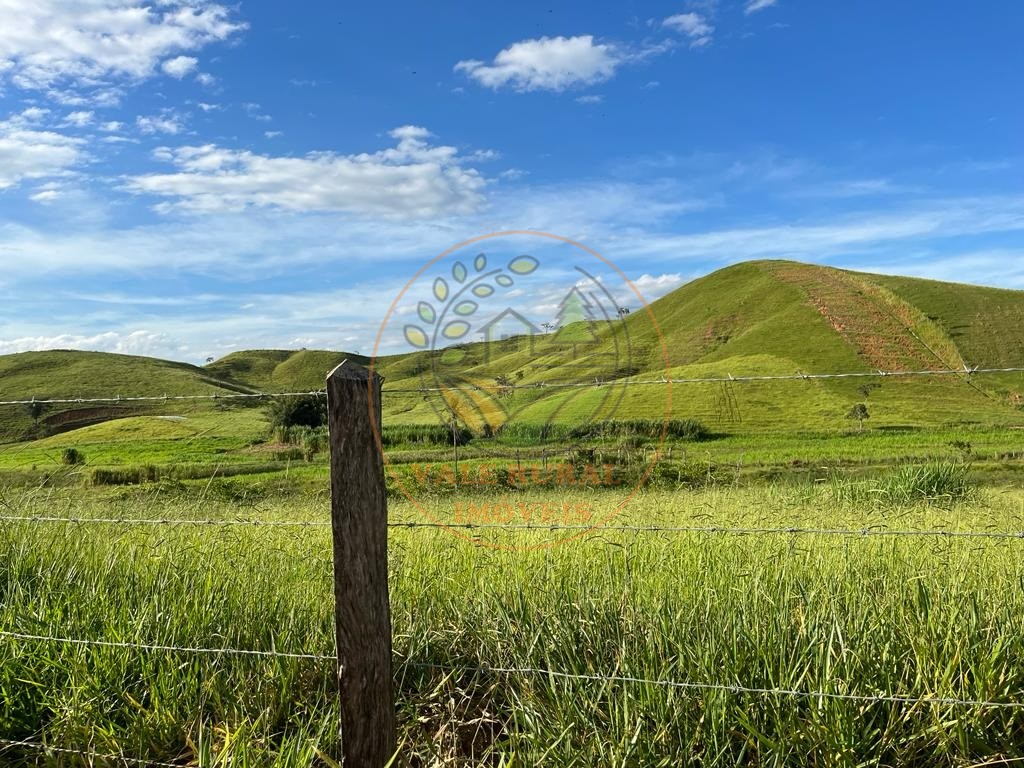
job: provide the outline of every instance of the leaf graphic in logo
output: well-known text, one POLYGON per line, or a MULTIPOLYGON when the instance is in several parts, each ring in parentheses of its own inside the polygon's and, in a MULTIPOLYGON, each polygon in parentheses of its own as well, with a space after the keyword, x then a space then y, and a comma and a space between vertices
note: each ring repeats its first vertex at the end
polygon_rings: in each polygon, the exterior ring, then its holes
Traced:
POLYGON ((445 301, 449 294, 449 290, 447 282, 442 278, 438 277, 434 282, 433 289, 434 296, 440 301, 445 301))
POLYGON ((535 271, 539 266, 539 262, 535 257, 524 255, 516 258, 511 261, 508 266, 509 270, 520 275, 528 275, 535 271))
POLYGON ((418 305, 418 316, 426 323, 432 325, 436 319, 436 314, 434 309, 431 304, 421 301, 418 305))
POLYGON ((510 277, 506 275, 499 275, 495 278, 498 285, 506 288, 510 287, 514 284, 514 280, 510 277))
POLYGON ((461 338, 469 332, 470 328, 470 324, 464 321, 456 320, 447 324, 444 328, 442 333, 446 338, 454 340, 461 338))
POLYGON ((470 316, 477 310, 479 305, 475 302, 470 300, 466 300, 461 302, 455 306, 454 311, 457 315, 464 316, 470 316))
POLYGON ((486 284, 480 284, 473 288, 472 293, 481 298, 486 298, 494 293, 493 287, 485 283, 486 284))
POLYGON ((404 329, 404 334, 407 341, 413 346, 420 349, 425 349, 428 345, 428 338, 422 329, 414 325, 406 325, 404 329))
POLYGON ((479 254, 474 261, 474 266, 477 272, 480 272, 484 270, 487 264, 487 259, 485 254, 479 254))
POLYGON ((452 277, 459 283, 464 282, 468 274, 467 269, 461 262, 456 262, 452 268, 452 277))

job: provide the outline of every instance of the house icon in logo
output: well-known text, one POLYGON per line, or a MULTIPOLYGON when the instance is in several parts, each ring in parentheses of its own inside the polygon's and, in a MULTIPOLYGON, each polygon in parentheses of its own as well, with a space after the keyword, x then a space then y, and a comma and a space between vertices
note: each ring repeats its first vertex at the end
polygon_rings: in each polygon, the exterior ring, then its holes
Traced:
POLYGON ((513 352, 527 351, 534 353, 536 337, 542 333, 541 329, 521 314, 511 309, 505 309, 477 330, 482 335, 482 341, 487 342, 484 351, 485 361, 489 361, 495 357, 513 352))

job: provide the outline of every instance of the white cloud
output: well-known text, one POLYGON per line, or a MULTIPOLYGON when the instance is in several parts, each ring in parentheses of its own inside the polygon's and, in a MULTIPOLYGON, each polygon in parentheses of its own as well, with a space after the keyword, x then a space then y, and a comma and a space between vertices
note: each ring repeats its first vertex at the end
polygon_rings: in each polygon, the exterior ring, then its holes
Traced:
POLYGON ((66 124, 78 127, 83 127, 90 124, 94 117, 94 113, 91 111, 76 111, 68 114, 65 120, 66 124))
POLYGON ((429 131, 418 126, 403 126, 390 132, 398 145, 373 153, 342 155, 331 152, 310 153, 302 157, 266 156, 243 150, 224 149, 213 144, 159 149, 154 156, 178 167, 175 173, 134 176, 126 179, 127 190, 172 199, 160 205, 157 210, 167 211, 174 208, 201 212, 238 211, 251 207, 265 207, 302 212, 338 212, 384 217, 413 218, 469 213, 480 207, 485 180, 476 170, 464 167, 465 160, 454 147, 429 145, 429 131))
POLYGON ((748 0, 744 9, 744 13, 748 15, 756 12, 776 5, 778 0, 748 0))
POLYGON ((172 135, 176 135, 180 133, 184 130, 184 121, 182 117, 173 112, 166 111, 160 115, 154 116, 138 116, 136 122, 137 126, 142 133, 149 135, 157 133, 162 133, 172 135))
POLYGON ((588 94, 586 95, 580 96, 575 99, 576 102, 582 104, 597 104, 603 102, 603 96, 598 94, 588 94))
POLYGON ((191 72, 195 70, 198 65, 198 59, 186 56, 178 56, 174 58, 166 60, 160 65, 163 72, 172 77, 179 80, 183 78, 191 72))
POLYGON ((109 352, 138 355, 148 355, 173 349, 183 352, 181 343, 176 343, 163 334, 142 330, 124 333, 112 331, 93 335, 62 334, 50 336, 29 336, 8 340, 0 340, 0 354, 9 354, 37 350, 68 349, 109 352))
POLYGON ((686 35, 691 40, 691 47, 699 47, 709 44, 712 40, 714 29, 702 15, 691 12, 670 16, 662 22, 664 26, 686 35))
POLYGON ((283 135, 283 131, 275 130, 277 131, 265 131, 264 136, 269 139, 277 138, 283 135))
POLYGON ((121 130, 123 127, 123 123, 116 121, 108 121, 101 124, 100 129, 106 132, 115 132, 121 130))
POLYGON ((217 81, 216 78, 208 73, 199 73, 196 77, 196 81, 202 85, 206 87, 211 87, 215 85, 217 81))
POLYGON ((255 120, 263 122, 268 122, 272 120, 270 116, 262 112, 261 104, 256 103, 243 103, 242 108, 249 117, 255 120))
POLYGON ((35 122, 40 120, 51 112, 50 110, 36 107, 29 107, 22 111, 17 117, 24 121, 35 122))
POLYGON ((198 102, 197 106, 204 112, 216 111, 222 109, 221 105, 202 102, 198 102))
POLYGON ((5 121, 0 121, 0 190, 16 186, 24 180, 45 178, 67 175, 72 168, 85 160, 84 140, 45 130, 36 130, 31 123, 46 111, 30 109, 5 121))
MULTIPOLYGON (((682 275, 677 273, 654 275, 645 273, 631 281, 633 286, 644 298, 648 303, 668 294, 686 282, 682 275)), ((631 291, 623 291, 622 303, 627 306, 636 306, 637 300, 635 293, 631 291)))
POLYGON ((546 37, 518 42, 499 52, 490 65, 478 60, 462 60, 455 65, 455 71, 462 72, 484 86, 496 89, 507 86, 522 91, 544 90, 561 91, 573 86, 593 84, 609 80, 628 58, 612 44, 595 42, 592 34, 572 37, 546 37))
POLYGON ((38 187, 36 192, 30 195, 30 199, 35 202, 46 204, 50 203, 64 196, 65 190, 61 183, 51 182, 42 185, 38 187))
POLYGON ((158 63, 170 55, 197 50, 208 44, 226 39, 247 25, 233 19, 229 7, 205 0, 163 0, 150 4, 134 0, 1 0, 3 23, 0 27, 0 60, 8 63, 2 75, 21 88, 46 90, 59 96, 62 87, 87 88, 111 96, 110 81, 118 78, 138 81, 153 75, 158 63))

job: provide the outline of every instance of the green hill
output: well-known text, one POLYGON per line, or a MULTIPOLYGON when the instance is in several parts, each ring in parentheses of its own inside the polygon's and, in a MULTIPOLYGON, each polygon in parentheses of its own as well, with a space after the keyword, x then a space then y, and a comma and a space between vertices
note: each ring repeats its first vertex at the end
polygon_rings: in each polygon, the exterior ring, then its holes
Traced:
MULTIPOLYGON (((784 261, 755 261, 728 267, 687 284, 651 305, 661 338, 645 312, 636 310, 627 318, 629 355, 620 365, 639 380, 668 375, 678 378, 715 378, 824 372, 923 371, 1024 363, 1024 335, 1017 319, 1024 311, 1024 292, 880 276, 784 261), (661 339, 668 354, 668 369, 663 358, 661 339)), ((724 431, 768 429, 841 429, 851 426, 844 418, 854 403, 868 400, 872 426, 889 427, 965 423, 1017 424, 1024 420, 1018 405, 1024 400, 1024 377, 1017 375, 955 376, 755 383, 678 385, 673 388, 672 415, 698 418, 724 431), (866 382, 878 385, 862 392, 866 382)), ((598 330, 603 343, 593 354, 581 356, 566 365, 567 351, 542 338, 528 348, 503 350, 500 343, 465 345, 461 364, 468 378, 491 385, 498 376, 513 376, 520 384, 608 376, 608 363, 601 359, 615 342, 606 330, 598 330)), ((515 420, 536 422, 585 420, 602 411, 600 388, 568 392, 518 391, 512 399, 497 405, 478 396, 451 398, 461 416, 475 426, 512 411, 515 420)), ((616 417, 655 417, 667 410, 667 388, 656 386, 629 386, 615 412, 616 417)), ((438 418, 422 397, 412 394, 385 399, 385 411, 396 421, 414 422, 438 418)), ((415 355, 379 361, 392 390, 420 383, 411 373, 424 365, 421 357, 415 355)))
POLYGON ((299 351, 277 350, 261 350, 241 351, 230 354, 206 366, 204 370, 212 376, 264 391, 309 391, 323 389, 325 375, 344 360, 349 359, 368 365, 370 360, 360 355, 342 352, 304 349, 299 351))
MULTIPOLYGON (((547 335, 457 345, 432 358, 424 352, 383 357, 376 362, 390 392, 383 401, 387 423, 433 423, 452 414, 476 429, 507 423, 576 422, 601 418, 657 418, 665 413, 670 388, 660 385, 626 385, 622 382, 660 378, 718 378, 822 372, 920 371, 1024 365, 1024 292, 863 273, 784 261, 756 261, 730 266, 689 283, 650 305, 661 336, 646 311, 634 310, 623 326, 573 324, 547 335), (542 382, 594 382, 618 381, 617 387, 532 388, 542 382), (413 392, 423 386, 441 386, 444 394, 413 392), (501 380, 516 383, 516 390, 495 391, 501 380), (449 388, 446 370, 464 386, 449 388)), ((1012 374, 966 376, 683 384, 672 386, 672 416, 698 418, 719 431, 849 429, 852 425, 845 417, 855 403, 868 402, 871 428, 952 424, 1024 425, 1024 375, 1012 374)), ((0 357, 0 399, 213 393, 232 391, 304 391, 322 388, 325 374, 345 358, 368 364, 367 358, 342 352, 307 350, 258 350, 233 353, 204 367, 102 353, 48 352, 0 357)), ((117 403, 102 407, 68 406, 47 411, 36 425, 25 407, 0 413, 0 430, 7 440, 147 412, 138 406, 117 403)))
MULTIPOLYGON (((249 390, 239 385, 224 381, 196 366, 151 358, 107 353, 56 350, 43 352, 31 352, 0 356, 0 400, 36 400, 176 395, 221 394, 249 390)), ((15 439, 41 432, 49 433, 66 431, 116 418, 159 410, 159 404, 111 402, 107 403, 59 404, 49 405, 34 414, 29 406, 7 406, 0 409, 0 440, 15 439)))

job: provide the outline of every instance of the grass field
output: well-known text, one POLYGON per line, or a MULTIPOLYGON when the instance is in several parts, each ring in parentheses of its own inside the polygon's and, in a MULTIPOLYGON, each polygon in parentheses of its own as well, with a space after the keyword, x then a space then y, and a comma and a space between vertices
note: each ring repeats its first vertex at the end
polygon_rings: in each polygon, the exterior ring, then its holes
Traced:
MULTIPOLYGON (((558 532, 475 531, 473 537, 516 550, 485 548, 445 531, 394 529, 389 549, 402 755, 411 765, 850 765, 961 765, 1024 757, 1021 711, 969 705, 907 704, 799 698, 790 695, 687 690, 648 683, 560 678, 537 672, 505 673, 494 668, 845 694, 1024 702, 1024 591, 1024 545, 1016 540, 799 535, 596 532, 551 548, 530 549, 558 532)), ((0 631, 184 647, 235 648, 331 655, 333 639, 329 529, 6 523, 0 529, 0 631)), ((80 646, 5 638, 0 645, 0 730, 7 738, 192 765, 306 766, 336 764, 336 714, 330 661, 80 646)), ((1024 490, 1006 487, 900 506, 844 502, 836 484, 793 484, 646 492, 615 520, 615 524, 977 530, 1024 530, 1024 490)), ((300 492, 279 476, 254 487, 244 509, 204 484, 127 489, 7 491, 3 500, 6 513, 125 518, 326 520, 326 493, 300 492)), ((597 514, 615 508, 618 492, 529 492, 529 501, 588 504, 597 514)), ((5 765, 86 765, 67 756, 41 762, 36 750, 5 750, 5 765)), ((419 520, 419 511, 393 500, 392 520, 419 520)), ((430 513, 443 518, 452 502, 438 496, 430 513)))
MULTIPOLYGON (((384 426, 392 532, 389 550, 402 764, 526 766, 980 766, 1024 762, 1024 707, 1024 683, 1024 397, 1021 373, 688 384, 672 387, 672 438, 658 446, 670 390, 662 384, 624 385, 625 379, 708 378, 1021 365, 1024 293, 858 273, 786 262, 751 262, 698 279, 654 303, 661 339, 643 311, 628 316, 630 358, 609 373, 600 353, 622 341, 607 334, 568 368, 556 339, 466 344, 443 353, 458 356, 463 390, 428 396, 419 389, 432 365, 422 352, 382 358, 384 426), (567 389, 530 387, 560 378, 587 384, 567 389), (425 522, 463 525, 451 530, 400 525, 425 522), (856 403, 866 404, 869 419, 850 420, 856 403), (498 377, 517 386, 497 396, 498 377), (457 417, 454 448, 445 419, 457 417)), ((0 765, 338 766, 328 475, 323 429, 271 430, 267 402, 227 395, 321 389, 326 372, 349 355, 342 352, 265 350, 235 353, 204 367, 98 353, 46 352, 0 357, 2 400, 143 396, 153 400, 3 405, 0 409, 0 740, 46 743, 50 751, 0 744, 0 765), (293 527, 251 526, 246 521, 315 522, 293 527)))

